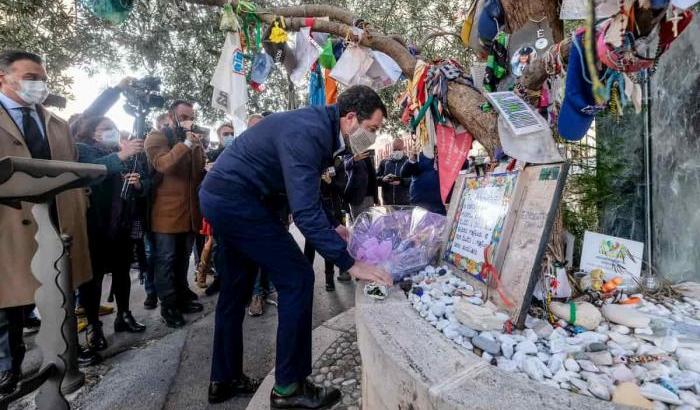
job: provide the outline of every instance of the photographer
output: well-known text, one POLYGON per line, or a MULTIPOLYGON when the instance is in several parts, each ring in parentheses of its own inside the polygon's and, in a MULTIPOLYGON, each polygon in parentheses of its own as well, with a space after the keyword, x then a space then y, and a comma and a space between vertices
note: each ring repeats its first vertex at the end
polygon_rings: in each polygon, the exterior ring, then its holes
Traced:
POLYGON ((344 195, 344 199, 349 203, 351 214, 353 221, 357 219, 360 215, 371 207, 379 203, 376 171, 374 163, 374 149, 353 155, 348 153, 344 157, 345 172, 347 173, 348 180, 344 195))
POLYGON ((404 143, 402 139, 398 138, 392 142, 392 152, 388 158, 382 160, 379 165, 377 173, 377 181, 380 185, 382 189, 382 197, 383 205, 409 205, 410 200, 409 196, 410 178, 402 178, 399 176, 402 168, 408 159, 404 151, 404 143))
POLYGON ((201 135, 195 132, 200 130, 194 125, 194 112, 192 104, 181 100, 175 100, 169 108, 170 123, 174 126, 152 131, 146 138, 145 149, 149 160, 155 170, 153 200, 151 215, 151 228, 154 240, 154 267, 156 291, 161 302, 161 315, 169 327, 182 327, 185 323, 182 313, 196 313, 203 309, 203 305, 193 302, 198 296, 188 288, 187 274, 195 233, 199 231, 202 219, 199 208, 198 189, 203 176, 205 157, 201 135))
POLYGON ((76 135, 79 162, 105 165, 108 172, 106 177, 90 186, 89 205, 87 212, 88 234, 93 273, 93 279, 80 287, 80 298, 86 313, 88 324, 88 347, 95 351, 104 350, 107 346, 99 316, 99 309, 103 275, 112 272, 112 289, 117 303, 117 316, 114 323, 114 332, 143 332, 146 328, 134 319, 129 308, 130 289, 131 283, 130 272, 134 243, 132 237, 133 224, 140 219, 134 200, 125 200, 120 196, 125 179, 136 195, 144 197, 149 190, 141 177, 147 175, 146 169, 133 168, 132 158, 143 151, 143 140, 128 140, 120 147, 120 134, 114 123, 106 117, 83 117, 76 135))
POLYGON ((87 109, 80 114, 74 114, 69 120, 70 133, 74 138, 79 130, 81 120, 88 118, 100 117, 105 115, 119 99, 122 93, 128 89, 134 80, 132 77, 125 77, 114 87, 108 87, 99 95, 87 109))

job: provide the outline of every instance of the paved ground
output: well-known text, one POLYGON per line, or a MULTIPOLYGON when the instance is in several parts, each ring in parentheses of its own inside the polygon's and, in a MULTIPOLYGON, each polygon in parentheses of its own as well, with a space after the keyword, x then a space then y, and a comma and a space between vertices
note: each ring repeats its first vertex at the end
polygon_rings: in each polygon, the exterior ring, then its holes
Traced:
MULTIPOLYGON (((357 340, 355 324, 355 309, 353 308, 325 322, 313 331, 313 338, 312 361, 314 362, 311 377, 316 383, 334 387, 340 389, 343 395, 341 402, 332 407, 332 410, 358 410, 361 406, 361 388, 360 384, 361 372, 361 362, 357 340)), ((269 392, 274 382, 274 375, 272 371, 265 379, 259 390, 249 403, 247 410, 269 410, 269 392)))
MULTIPOLYGON (((113 315, 102 317, 109 347, 103 354, 105 361, 101 365, 87 370, 87 385, 69 398, 74 408, 95 409, 195 409, 206 408, 245 409, 251 398, 233 400, 218 406, 207 406, 206 397, 210 366, 215 302, 217 297, 200 296, 200 301, 206 306, 203 313, 187 316, 189 323, 185 328, 175 331, 161 324, 158 310, 147 311, 143 309, 144 291, 135 279, 132 285, 132 310, 135 317, 148 326, 147 332, 138 335, 113 333, 113 315)), ((277 320, 276 309, 269 306, 264 316, 255 318, 247 317, 244 323, 245 345, 245 359, 244 370, 252 377, 265 377, 274 366, 275 333, 277 320)), ((323 260, 317 256, 315 263, 316 276, 313 321, 313 328, 354 306, 354 283, 336 282, 336 292, 326 293, 323 271, 323 260)), ((27 338, 29 352, 24 364, 25 373, 35 371, 39 365, 40 358, 32 337, 27 338)), ((33 407, 30 399, 9 408, 23 409, 33 407)), ((297 231, 293 230, 298 242, 303 244, 303 240, 297 231)), ((106 278, 105 286, 108 290, 109 282, 106 278)))

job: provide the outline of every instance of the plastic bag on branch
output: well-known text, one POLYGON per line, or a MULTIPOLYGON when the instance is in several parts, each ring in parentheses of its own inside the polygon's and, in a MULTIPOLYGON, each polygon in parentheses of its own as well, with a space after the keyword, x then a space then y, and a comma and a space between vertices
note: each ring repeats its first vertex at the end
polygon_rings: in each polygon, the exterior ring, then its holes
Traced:
POLYGON ((96 16, 113 24, 120 24, 127 19, 133 7, 134 0, 82 0, 83 6, 96 16))
POLYGON ((439 250, 441 243, 446 220, 445 216, 429 212, 421 207, 374 207, 359 216, 353 224, 348 247, 350 253, 355 259, 383 267, 392 275, 393 279, 397 281, 410 274, 417 272, 432 262, 439 250))

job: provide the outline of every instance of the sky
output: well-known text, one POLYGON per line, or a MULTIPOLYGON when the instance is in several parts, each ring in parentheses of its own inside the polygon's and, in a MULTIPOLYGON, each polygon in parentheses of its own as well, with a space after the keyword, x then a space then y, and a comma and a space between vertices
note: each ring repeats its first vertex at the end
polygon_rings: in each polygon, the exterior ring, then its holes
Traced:
MULTIPOLYGON (((69 70, 69 74, 73 79, 72 93, 74 98, 67 101, 66 108, 57 111, 61 117, 67 120, 72 115, 84 111, 106 88, 114 86, 125 76, 137 76, 137 74, 130 72, 117 72, 113 73, 99 72, 96 75, 90 76, 84 71, 76 67, 69 70)), ((133 126, 133 118, 126 113, 123 108, 125 101, 123 95, 120 99, 108 112, 106 116, 113 120, 120 130, 131 131, 133 126)))

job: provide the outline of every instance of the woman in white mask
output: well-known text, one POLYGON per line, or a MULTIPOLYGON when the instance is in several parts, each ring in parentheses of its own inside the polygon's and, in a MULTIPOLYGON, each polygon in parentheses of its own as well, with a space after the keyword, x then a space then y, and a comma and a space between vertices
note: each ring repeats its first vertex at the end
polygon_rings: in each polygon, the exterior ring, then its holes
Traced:
POLYGON ((147 175, 143 161, 133 161, 136 155, 143 152, 143 140, 125 140, 120 146, 120 133, 116 126, 110 119, 103 117, 81 118, 76 137, 79 162, 106 165, 108 176, 90 186, 89 203, 87 214, 88 234, 93 272, 93 279, 79 288, 79 299, 87 317, 88 326, 87 347, 95 351, 104 350, 107 346, 99 316, 99 310, 103 276, 107 273, 112 273, 112 289, 117 303, 117 315, 114 325, 115 332, 143 332, 146 328, 134 319, 129 309, 130 285, 130 266, 133 258, 134 230, 135 225, 143 225, 145 205, 139 204, 139 199, 147 197, 148 185, 142 178, 147 175), (123 198, 122 189, 125 183, 130 185, 130 194, 123 198))

